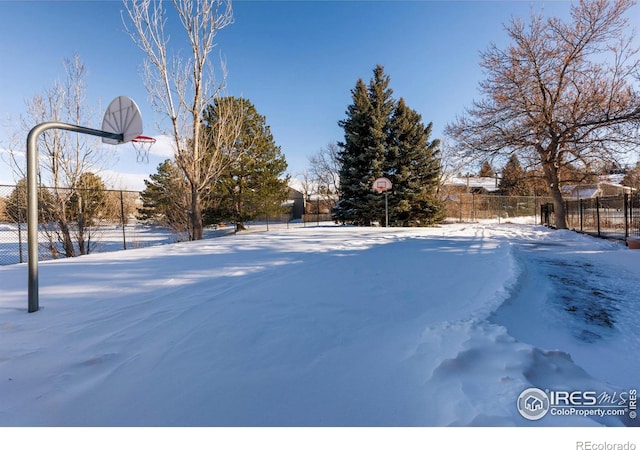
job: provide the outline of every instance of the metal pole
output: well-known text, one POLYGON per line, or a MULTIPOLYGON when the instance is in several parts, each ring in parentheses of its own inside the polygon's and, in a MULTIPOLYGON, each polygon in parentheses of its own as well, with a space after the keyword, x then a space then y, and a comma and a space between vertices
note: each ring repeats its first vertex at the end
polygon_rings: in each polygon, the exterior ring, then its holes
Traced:
POLYGON ((389 225, 388 214, 388 192, 386 191, 384 192, 385 198, 385 227, 389 228, 388 227, 389 225))
POLYGON ((38 162, 37 141, 40 134, 48 129, 59 129, 113 139, 119 141, 123 140, 123 134, 116 134, 60 122, 44 122, 31 129, 27 137, 27 228, 28 250, 28 313, 37 312, 39 308, 38 277, 38 208, 37 185, 37 170, 38 162))

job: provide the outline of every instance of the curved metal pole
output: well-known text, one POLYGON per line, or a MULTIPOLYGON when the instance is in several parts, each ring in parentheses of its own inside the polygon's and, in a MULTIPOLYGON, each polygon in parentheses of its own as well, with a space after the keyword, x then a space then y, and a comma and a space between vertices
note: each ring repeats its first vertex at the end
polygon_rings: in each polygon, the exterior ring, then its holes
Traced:
POLYGON ((27 211, 28 263, 28 313, 39 311, 38 274, 38 206, 37 183, 37 170, 38 162, 37 141, 40 134, 48 129, 60 129, 112 139, 121 142, 124 134, 116 134, 60 122, 44 122, 31 129, 27 137, 27 211))

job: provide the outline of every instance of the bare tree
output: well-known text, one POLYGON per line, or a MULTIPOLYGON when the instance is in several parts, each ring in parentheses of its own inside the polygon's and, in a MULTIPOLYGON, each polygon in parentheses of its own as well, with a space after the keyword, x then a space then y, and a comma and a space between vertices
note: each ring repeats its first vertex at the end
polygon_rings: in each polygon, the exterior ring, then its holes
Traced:
POLYGON ((571 7, 571 19, 565 22, 556 18, 547 19, 532 13, 529 25, 515 18, 505 28, 512 42, 503 50, 494 45, 482 54, 481 64, 488 78, 479 85, 484 100, 475 102, 462 118, 447 126, 445 133, 455 139, 463 152, 496 155, 500 153, 516 153, 523 161, 533 157, 542 170, 555 206, 557 228, 566 228, 566 214, 561 193, 562 169, 571 165, 588 169, 595 161, 616 159, 640 143, 637 127, 640 116, 640 98, 633 86, 633 79, 638 76, 637 49, 632 46, 633 34, 627 34, 626 12, 635 4, 633 0, 582 0, 571 7))
POLYGON ((306 169, 298 173, 296 179, 299 183, 299 186, 303 194, 306 202, 309 197, 315 190, 314 181, 310 172, 310 171, 306 169))
MULTIPOLYGON (((98 171, 107 159, 108 153, 98 147, 95 140, 79 133, 70 133, 55 129, 43 133, 39 148, 39 173, 40 183, 50 187, 42 199, 41 207, 47 211, 48 223, 43 225, 48 237, 50 250, 55 259, 58 250, 55 243, 61 242, 66 257, 76 256, 73 237, 82 235, 83 230, 72 230, 69 204, 83 174, 90 171, 98 171)), ((27 116, 22 118, 21 130, 17 133, 23 136, 36 124, 48 121, 57 121, 78 124, 91 123, 92 112, 86 105, 86 79, 88 71, 77 54, 71 59, 63 60, 66 75, 63 81, 55 81, 51 87, 27 101, 27 116)), ((15 168, 24 175, 24 171, 19 162, 24 152, 24 137, 20 145, 16 139, 12 139, 11 153, 15 168)), ((84 253, 81 245, 80 254, 84 253)))
POLYGON ((220 96, 224 87, 225 65, 221 60, 222 82, 216 82, 216 72, 210 56, 216 44, 215 40, 218 32, 234 22, 231 0, 172 0, 175 12, 185 32, 189 47, 189 57, 183 57, 178 52, 169 54, 169 37, 165 30, 168 14, 160 0, 123 0, 129 21, 122 17, 128 34, 146 56, 144 67, 144 82, 155 110, 169 119, 174 146, 175 160, 188 181, 190 190, 190 215, 192 223, 192 240, 202 239, 203 230, 202 197, 218 179, 224 167, 226 156, 233 153, 233 148, 241 127, 241 119, 232 108, 219 113, 218 133, 211 135, 203 132, 202 116, 207 106, 220 96))
POLYGON ((338 158, 338 154, 340 150, 338 146, 335 142, 330 142, 327 146, 322 148, 316 153, 309 157, 310 169, 310 174, 317 186, 318 193, 323 193, 327 201, 331 199, 333 195, 338 192, 340 182, 339 175, 340 164, 338 158))

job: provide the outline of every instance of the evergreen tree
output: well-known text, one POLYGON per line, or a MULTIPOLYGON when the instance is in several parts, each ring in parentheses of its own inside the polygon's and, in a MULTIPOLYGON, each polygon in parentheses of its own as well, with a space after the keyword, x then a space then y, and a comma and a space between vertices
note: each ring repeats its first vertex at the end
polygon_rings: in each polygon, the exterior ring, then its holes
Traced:
POLYGON ((489 162, 488 161, 484 161, 482 166, 478 175, 480 177, 494 177, 496 173, 489 162))
POLYGON ((502 172, 502 177, 499 184, 499 192, 501 195, 514 196, 526 196, 531 195, 531 189, 527 180, 527 176, 518 159, 516 154, 514 152, 509 159, 502 172))
POLYGON ((17 184, 7 199, 5 207, 5 213, 11 222, 20 223, 26 223, 27 219, 27 195, 26 178, 22 178, 17 184))
POLYGON ((340 201, 335 210, 334 218, 339 221, 361 225, 368 225, 384 216, 384 205, 372 188, 373 181, 383 175, 385 156, 387 150, 389 133, 389 120, 396 103, 392 98, 392 90, 388 87, 390 80, 379 64, 373 71, 374 75, 367 88, 362 79, 358 80, 355 89, 351 91, 353 102, 347 109, 347 118, 339 122, 345 133, 345 142, 338 144, 341 148, 338 158, 341 165, 340 174, 340 201))
POLYGON ((157 173, 150 176, 150 180, 143 180, 146 187, 140 196, 144 206, 138 210, 138 219, 146 222, 159 223, 164 225, 179 233, 189 231, 189 218, 188 213, 190 192, 186 181, 175 163, 168 159, 158 166, 157 173))
MULTIPOLYGON (((27 219, 27 183, 26 178, 22 178, 16 185, 14 189, 6 200, 5 209, 5 214, 11 222, 26 223, 27 219)), ((53 200, 52 196, 49 190, 45 188, 39 188, 38 192, 39 202, 38 221, 41 223, 54 220, 54 216, 51 212, 53 200)))
POLYGON ((69 200, 68 207, 67 217, 78 225, 74 233, 80 255, 90 254, 91 249, 91 228, 103 214, 106 207, 106 188, 101 178, 91 172, 87 172, 80 175, 75 189, 69 200))
POLYGON ((428 225, 441 220, 444 216, 444 206, 434 197, 440 170, 438 158, 439 141, 430 139, 432 125, 424 126, 418 113, 408 107, 402 98, 397 103, 392 97, 392 91, 389 87, 389 77, 385 75, 382 66, 377 66, 368 87, 360 78, 352 91, 352 103, 346 111, 347 118, 339 122, 345 133, 345 141, 341 143, 338 158, 340 165, 340 200, 334 211, 334 220, 357 225, 370 225, 375 221, 385 224, 385 212, 383 196, 371 190, 375 178, 384 176, 390 179, 394 187, 393 192, 388 195, 390 224, 407 226, 428 225))
POLYGON ((106 188, 101 178, 91 172, 87 172, 80 175, 78 182, 70 199, 68 207, 69 208, 68 217, 76 221, 80 224, 93 225, 101 216, 106 205, 106 188))
POLYGON ((405 101, 401 98, 396 107, 390 122, 390 136, 384 172, 394 186, 393 195, 389 195, 390 224, 403 226, 429 225, 444 220, 444 205, 436 198, 435 193, 438 182, 440 170, 438 155, 439 140, 429 140, 433 124, 423 125, 421 116, 414 110, 407 107, 405 101))
MULTIPOLYGON (((242 118, 242 124, 236 144, 236 151, 231 159, 225 162, 226 166, 219 181, 213 188, 210 204, 205 213, 206 220, 234 220, 238 229, 244 228, 244 222, 255 219, 261 216, 278 215, 283 212, 282 205, 288 195, 288 177, 283 176, 288 166, 286 160, 280 149, 276 144, 270 128, 266 123, 266 118, 258 113, 255 107, 249 100, 229 97, 216 101, 231 102, 242 118)), ((207 132, 215 132, 217 102, 207 108, 204 116, 207 132)))

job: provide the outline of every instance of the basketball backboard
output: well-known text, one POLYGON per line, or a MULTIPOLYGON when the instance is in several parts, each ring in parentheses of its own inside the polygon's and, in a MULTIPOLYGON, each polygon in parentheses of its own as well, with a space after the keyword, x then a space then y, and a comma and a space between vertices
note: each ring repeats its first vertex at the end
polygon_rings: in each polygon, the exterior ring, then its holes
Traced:
POLYGON ((123 141, 118 141, 110 138, 102 137, 103 143, 112 144, 119 144, 129 142, 142 134, 143 129, 140 111, 137 105, 131 98, 124 96, 118 96, 110 103, 105 112, 102 125, 102 131, 123 135, 123 141))
POLYGON ((372 189, 375 191, 380 192, 385 192, 392 189, 392 184, 390 180, 388 178, 384 177, 380 177, 375 180, 372 185, 372 189))

